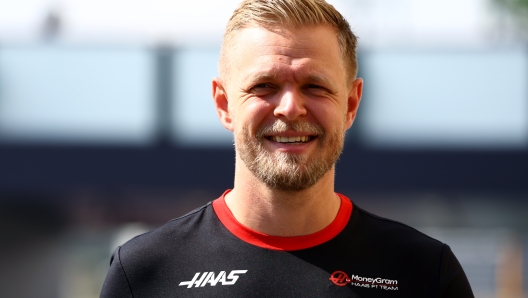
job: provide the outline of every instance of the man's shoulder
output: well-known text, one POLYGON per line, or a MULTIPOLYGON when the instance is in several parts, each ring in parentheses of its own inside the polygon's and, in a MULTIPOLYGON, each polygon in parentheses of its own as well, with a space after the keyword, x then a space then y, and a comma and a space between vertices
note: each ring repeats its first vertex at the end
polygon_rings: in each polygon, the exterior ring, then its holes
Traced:
POLYGON ((376 242, 382 243, 388 247, 402 247, 414 250, 426 248, 434 250, 438 252, 443 251, 444 243, 425 234, 415 228, 401 222, 373 214, 357 206, 354 206, 354 215, 351 219, 352 223, 356 228, 356 232, 362 235, 369 235, 368 238, 376 242))
POLYGON ((169 221, 165 224, 155 229, 135 237, 124 244, 120 246, 120 251, 121 257, 128 258, 145 253, 152 255, 162 255, 166 252, 182 246, 196 238, 204 231, 200 231, 208 228, 206 222, 210 222, 212 213, 211 202, 184 215, 169 221))

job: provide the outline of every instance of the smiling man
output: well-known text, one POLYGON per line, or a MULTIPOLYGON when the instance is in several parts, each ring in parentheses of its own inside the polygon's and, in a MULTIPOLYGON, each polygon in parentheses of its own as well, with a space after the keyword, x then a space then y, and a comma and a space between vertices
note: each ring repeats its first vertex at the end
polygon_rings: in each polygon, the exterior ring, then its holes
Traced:
MULTIPOLYGON (((213 96, 220 119, 225 127, 234 132, 236 153, 235 184, 233 190, 225 194, 225 203, 238 221, 245 226, 270 235, 281 236, 295 236, 312 234, 323 229, 333 221, 341 205, 341 200, 334 192, 334 166, 343 148, 345 131, 352 125, 361 97, 362 79, 355 79, 356 69, 346 69, 335 29, 327 24, 302 26, 270 24, 266 26, 247 25, 226 37, 220 63, 221 78, 213 80, 213 96)), ((355 46, 353 35, 348 35, 349 48, 355 46)))
POLYGON ((333 7, 322 0, 246 0, 236 9, 226 28, 219 65, 220 77, 212 80, 213 98, 220 120, 225 127, 234 133, 236 160, 234 187, 213 202, 148 233, 135 238, 115 251, 101 297, 447 297, 473 297, 467 278, 448 246, 400 223, 381 218, 362 210, 346 197, 334 191, 335 164, 343 149, 345 133, 352 125, 360 102, 363 82, 357 77, 356 39, 347 22, 333 7))

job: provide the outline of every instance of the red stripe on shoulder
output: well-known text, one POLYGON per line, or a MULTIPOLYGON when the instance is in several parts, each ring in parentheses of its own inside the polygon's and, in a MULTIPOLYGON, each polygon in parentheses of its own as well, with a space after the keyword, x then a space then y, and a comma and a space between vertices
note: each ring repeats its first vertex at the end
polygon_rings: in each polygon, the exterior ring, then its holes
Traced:
POLYGON ((225 195, 231 190, 227 190, 224 194, 212 203, 213 208, 221 223, 233 234, 240 239, 255 246, 273 250, 289 251, 305 249, 319 245, 330 240, 339 234, 346 226, 352 213, 353 205, 351 201, 345 196, 341 194, 337 194, 341 200, 340 208, 336 217, 333 222, 322 230, 312 234, 300 236, 288 237, 273 236, 258 232, 242 225, 233 215, 225 202, 225 195))

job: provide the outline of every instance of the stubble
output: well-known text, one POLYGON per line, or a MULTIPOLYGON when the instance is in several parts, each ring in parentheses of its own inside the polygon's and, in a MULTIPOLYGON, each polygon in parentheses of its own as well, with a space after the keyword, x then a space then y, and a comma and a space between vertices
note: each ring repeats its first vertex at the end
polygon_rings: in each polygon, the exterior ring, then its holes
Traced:
POLYGON ((253 136, 247 126, 241 127, 242 131, 235 134, 235 145, 237 153, 255 177, 270 188, 288 192, 294 192, 306 189, 317 183, 336 163, 343 149, 345 129, 344 125, 334 131, 328 133, 319 125, 301 121, 287 122, 278 119, 272 124, 260 126, 253 136), (281 133, 289 131, 306 132, 317 136, 318 150, 312 156, 282 152, 269 152, 263 145, 263 136, 273 134, 281 133))

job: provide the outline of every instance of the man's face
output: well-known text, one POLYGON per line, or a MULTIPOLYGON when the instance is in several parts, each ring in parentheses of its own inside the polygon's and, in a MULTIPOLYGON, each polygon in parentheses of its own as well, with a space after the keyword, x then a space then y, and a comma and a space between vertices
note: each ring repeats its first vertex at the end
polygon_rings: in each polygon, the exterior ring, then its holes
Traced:
POLYGON ((335 31, 330 26, 315 26, 296 29, 277 28, 270 30, 260 27, 251 27, 244 29, 235 36, 234 46, 229 55, 230 71, 226 88, 229 118, 233 121, 226 126, 234 131, 237 154, 251 172, 261 181, 270 187, 285 191, 298 191, 311 187, 333 167, 343 148, 345 131, 350 127, 355 116, 361 93, 361 80, 348 81, 343 67, 335 31))

